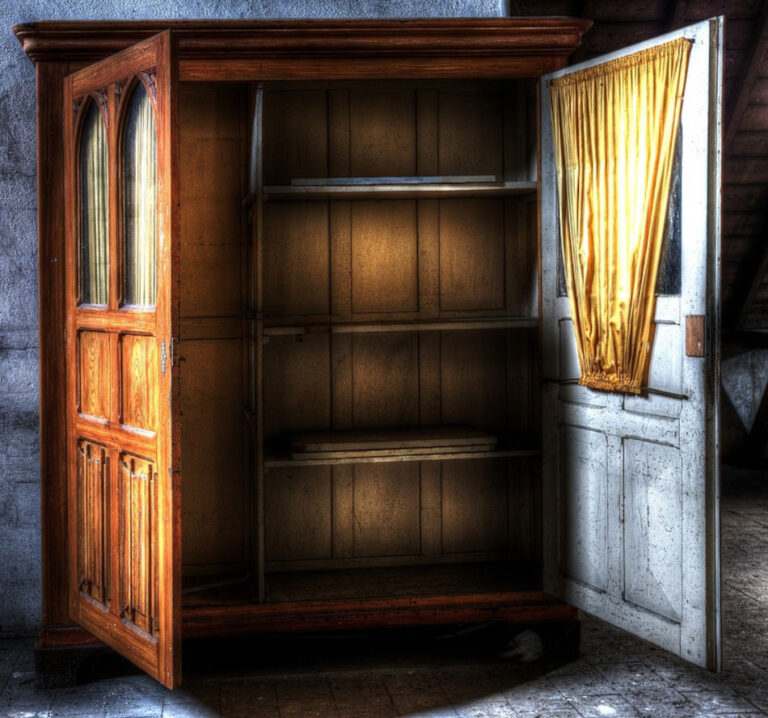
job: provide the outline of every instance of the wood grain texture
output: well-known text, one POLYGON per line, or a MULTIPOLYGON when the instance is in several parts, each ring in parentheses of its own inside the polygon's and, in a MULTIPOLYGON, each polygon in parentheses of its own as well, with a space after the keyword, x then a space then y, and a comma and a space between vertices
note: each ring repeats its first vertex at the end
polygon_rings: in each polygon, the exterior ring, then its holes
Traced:
POLYGON ((264 381, 263 385, 265 412, 264 436, 268 441, 281 432, 323 428, 328 426, 331 415, 330 356, 329 337, 317 336, 298 343, 291 337, 272 338, 264 348, 264 381))
POLYGON ((354 519, 354 555, 358 557, 407 555, 420 553, 420 506, 419 465, 414 463, 400 465, 382 464, 363 464, 355 466, 353 489, 354 519))
POLYGON ((353 315, 392 312, 418 312, 418 251, 416 203, 411 201, 397 202, 385 201, 373 203, 369 202, 353 203, 351 211, 351 306, 353 315))
POLYGON ((331 467, 297 467, 293 469, 269 470, 265 476, 265 560, 272 562, 284 560, 317 559, 332 558, 331 467))
POLYGON ((112 415, 111 411, 112 389, 112 361, 110 339, 109 333, 84 331, 79 333, 79 412, 108 421, 112 415))
POLYGON ((104 446, 81 440, 78 444, 78 497, 77 516, 79 541, 78 552, 78 589, 94 600, 108 607, 111 599, 109 558, 111 551, 109 532, 109 500, 111 477, 108 454, 104 446))
POLYGON ((380 335, 352 335, 352 400, 353 422, 354 427, 374 427, 412 425, 418 424, 418 349, 417 336, 412 334, 384 334, 380 335))
POLYGON ((415 99, 414 91, 405 89, 397 91, 377 91, 373 89, 352 91, 350 95, 350 176, 407 176, 416 174, 415 99))
POLYGON ((507 546, 507 499, 506 466, 504 460, 487 460, 475 462, 462 461, 442 462, 442 490, 443 504, 442 527, 442 549, 448 553, 461 553, 479 551, 505 550, 507 546))
POLYGON ((126 334, 121 337, 122 352, 121 350, 121 393, 122 397, 121 418, 125 425, 154 432, 158 430, 158 400, 155 374, 160 364, 155 338, 126 334))
POLYGON ((120 474, 118 491, 120 548, 120 555, 118 581, 120 617, 150 636, 157 636, 159 632, 158 599, 159 578, 158 573, 158 554, 161 550, 157 533, 157 519, 158 505, 156 464, 150 460, 123 454, 120 458, 120 474))
POLYGON ((244 416, 247 398, 243 380, 243 350, 241 337, 229 340, 202 340, 183 342, 181 348, 184 359, 181 365, 182 463, 184 469, 184 501, 182 507, 182 523, 189 528, 183 535, 183 569, 185 573, 241 571, 245 572, 248 558, 250 479, 247 470, 247 444, 244 428, 244 416))
MULTIPOLYGON (((71 617, 169 687, 180 681, 180 603, 175 597, 180 595, 180 498, 178 480, 178 384, 172 384, 171 340, 178 323, 178 173, 176 94, 172 89, 176 70, 170 34, 163 34, 106 61, 79 71, 66 79, 64 98, 66 252, 66 322, 69 351, 67 389, 68 500, 72 515, 77 515, 77 442, 81 439, 102 443, 107 449, 111 466, 124 467, 123 456, 131 457, 130 477, 153 474, 151 495, 141 493, 135 485, 127 495, 119 491, 125 472, 115 468, 121 478, 110 483, 109 514, 109 573, 111 580, 110 611, 104 612, 78 592, 78 561, 69 560, 69 608, 71 617), (155 310, 120 309, 120 245, 117 216, 119 189, 117 181, 110 182, 110 290, 107 309, 77 307, 76 129, 72 110, 74 98, 107 87, 107 108, 114 121, 109 122, 109 159, 113 181, 117 176, 118 127, 116 86, 126 90, 133 78, 152 69, 154 81, 153 104, 157 129, 157 225, 159 241, 156 250, 159 288, 155 310), (80 368, 76 362, 77 335, 100 332, 107 337, 110 372, 89 382, 101 393, 98 409, 109 406, 108 423, 92 420, 76 411, 80 368), (123 619, 134 622, 144 633, 129 628, 123 619), (143 457, 152 456, 151 470, 143 457), (152 545, 143 545, 151 534, 152 545)), ((68 550, 71 557, 78 556, 79 528, 70 524, 68 550)))
POLYGON ((329 208, 327 202, 316 203, 298 203, 270 204, 264 208, 264 222, 263 272, 265 305, 264 309, 266 317, 292 316, 330 316, 330 300, 329 208))
POLYGON ((440 174, 490 174, 501 178, 503 174, 502 129, 503 125, 502 98, 497 91, 490 90, 440 91, 438 103, 439 123, 438 148, 438 166, 440 174))
POLYGON ((498 200, 475 199, 471 200, 445 200, 440 203, 440 309, 445 310, 469 311, 474 310, 492 311, 505 309, 505 253, 503 204, 498 200))
POLYGON ((394 68, 402 57, 432 56, 437 59, 448 56, 457 68, 475 58, 490 57, 517 59, 526 65, 528 76, 540 74, 537 70, 542 57, 561 64, 580 43, 581 36, 592 24, 590 20, 536 17, 517 18, 374 21, 266 21, 219 20, 215 22, 201 20, 129 21, 50 21, 15 25, 14 32, 31 59, 74 59, 91 61, 111 54, 167 29, 172 29, 179 37, 180 62, 188 62, 194 58, 209 61, 234 55, 248 61, 282 55, 295 64, 303 60, 328 58, 329 50, 348 63, 347 77, 354 76, 356 63, 349 60, 376 57, 388 60, 394 68))
MULTIPOLYGON (((176 95, 167 93, 179 76, 209 81, 285 78, 325 80, 322 86, 266 88, 265 133, 278 140, 266 149, 265 171, 282 184, 297 176, 342 176, 361 171, 391 174, 440 173, 453 162, 464 175, 476 164, 506 178, 530 164, 530 113, 508 98, 510 85, 416 87, 411 78, 532 76, 561 65, 589 23, 559 20, 254 23, 170 22, 179 32, 180 64, 158 62, 157 89, 163 236, 170 242, 158 250, 160 294, 156 313, 118 310, 119 260, 112 263, 110 304, 107 310, 74 309, 69 289, 67 335, 106 333, 112 372, 110 399, 98 411, 116 416, 121 395, 124 422, 157 430, 157 438, 69 415, 70 436, 101 447, 128 491, 109 494, 109 541, 131 547, 110 557, 109 570, 121 579, 109 612, 96 613, 70 603, 74 617, 169 685, 179 681, 180 578, 179 407, 178 361, 170 367, 170 339, 179 337, 182 298, 189 346, 227 345, 223 362, 213 350, 204 363, 219 374, 193 379, 207 391, 226 383, 227 413, 237 404, 237 373, 238 313, 243 312, 243 273, 230 273, 242 252, 243 143, 231 118, 242 111, 242 91, 195 88, 212 99, 195 105, 195 93, 179 95, 193 121, 187 126, 188 176, 200 180, 220 171, 215 182, 196 181, 180 203, 176 95), (335 88, 327 80, 406 78, 402 86, 335 88), (179 249, 179 212, 184 216, 187 257, 179 249), (167 374, 161 369, 162 341, 166 343, 167 374), (125 629, 121 612, 140 629, 125 629)), ((455 282, 441 318, 441 207, 435 200, 392 199, 386 212, 371 202, 319 201, 320 210, 301 207, 299 227, 291 230, 295 217, 263 221, 262 194, 253 206, 255 287, 247 308, 254 316, 257 453, 265 430, 270 438, 285 430, 342 426, 408 426, 457 419, 496 432, 521 423, 536 435, 529 395, 518 418, 510 418, 515 385, 535 380, 525 362, 536 361, 526 338, 519 363, 508 369, 517 330, 434 327, 351 335, 270 336, 264 347, 264 375, 261 379, 262 289, 283 316, 313 317, 325 322, 360 319, 359 326, 421 318, 471 320, 490 310, 502 315, 525 302, 509 292, 523 280, 510 267, 535 263, 515 242, 532 240, 532 224, 512 219, 505 199, 501 232, 483 216, 502 249, 487 250, 480 239, 470 239, 482 292, 476 294, 455 282), (277 248, 271 264, 286 273, 270 287, 260 243, 264 232, 277 248), (297 257, 286 263, 284 236, 293 234, 297 257), (322 261, 327 278, 302 270, 322 261), (485 309, 502 296, 498 309, 485 309)), ((479 476, 480 505, 496 504, 481 529, 475 516, 456 514, 445 524, 446 495, 441 461, 269 469, 266 496, 269 550, 289 561, 385 561, 412 559, 434 562, 485 546, 503 553, 525 540, 495 529, 498 514, 534 521, 528 487, 515 509, 499 497, 513 476, 489 479, 475 467, 462 484, 449 478, 448 504, 479 476), (456 552, 446 555, 445 530, 456 552)), ((433 599, 325 602, 301 608, 281 606, 218 607, 186 617, 190 635, 249 629, 391 624, 470 619, 575 616, 545 597, 510 591, 502 599, 481 594, 433 599)), ((17 28, 19 38, 33 57, 82 60, 106 54, 152 32, 154 23, 49 23, 17 28)), ((121 82, 151 57, 145 47, 98 66, 69 84, 69 96, 121 82)), ((56 247, 57 188, 41 187, 42 236, 56 247)), ((58 108, 45 110, 41 121, 50 137, 60 137, 64 121, 55 83, 58 66, 45 86, 58 108)), ((229 434, 208 431, 216 453, 238 454, 234 414, 221 420, 229 434)), ((71 406, 79 375, 70 358, 66 395, 49 378, 50 406, 71 406)), ((55 308, 44 315, 53 332, 48 356, 59 357, 64 342, 55 308)), ((48 534, 52 577, 66 567, 66 552, 56 551, 56 528, 48 534)), ((41 292, 56 302, 56 267, 43 269, 41 251, 41 292)), ((214 507, 215 523, 233 515, 230 504, 214 507)), ((113 86, 107 93, 112 114, 122 106, 113 86)), ((69 472, 75 467, 76 441, 67 441, 69 472)), ((113 255, 120 256, 116 224, 109 244, 113 255)), ((165 60, 171 55, 167 37, 157 45, 165 60)), ((47 144, 54 171, 59 150, 47 144)), ((72 261, 67 261, 67 279, 77 276, 72 261)), ((448 231, 463 232, 459 216, 448 231)), ((63 513, 44 497, 53 516, 63 513)), ((45 610, 56 612, 57 596, 45 610)))

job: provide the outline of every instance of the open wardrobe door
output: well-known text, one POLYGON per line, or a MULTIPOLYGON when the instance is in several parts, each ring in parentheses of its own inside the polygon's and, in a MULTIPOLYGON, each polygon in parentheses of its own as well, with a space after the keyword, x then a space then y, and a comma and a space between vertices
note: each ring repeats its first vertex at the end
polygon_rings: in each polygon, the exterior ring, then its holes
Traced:
MULTIPOLYGON (((545 589, 583 610, 703 667, 720 668, 718 443, 719 336, 720 135, 723 19, 712 19, 613 54, 562 70, 541 79, 542 322, 545 388, 544 443, 545 589), (564 196, 573 203, 568 211, 585 211, 583 222, 566 213, 568 237, 579 243, 597 223, 633 228, 627 208, 615 202, 615 193, 603 204, 583 204, 583 210, 572 209, 582 198, 566 183, 580 170, 573 162, 566 161, 558 183, 557 137, 568 134, 568 128, 559 132, 557 99, 549 97, 553 87, 582 81, 580 77, 603 82, 601 72, 627 66, 635 54, 647 56, 660 46, 684 38, 690 43, 679 129, 671 131, 670 190, 653 301, 647 305, 652 342, 642 362, 651 360, 639 393, 585 385, 583 342, 597 342, 594 319, 604 298, 595 294, 593 283, 583 299, 583 285, 593 280, 580 273, 586 252, 582 242, 581 256, 560 237, 566 234, 559 218, 564 196), (572 308, 582 301, 592 309, 584 314, 572 308), (575 331, 582 331, 582 344, 576 344, 575 331)), ((629 128, 637 118, 634 96, 629 101, 632 110, 615 113, 614 121, 629 128)), ((613 263, 621 238, 601 255, 594 249, 596 266, 588 271, 602 272, 600 255, 613 263)), ((586 152, 593 170, 603 172, 616 158, 608 151, 606 165, 594 162, 594 145, 586 152)), ((600 331, 613 332, 619 309, 600 331)), ((627 170, 618 159, 605 174, 627 170)), ((626 185, 636 195, 634 173, 626 185)), ((621 282, 606 282, 608 294, 621 282)))
POLYGON ((65 79, 66 235, 66 315, 69 596, 71 618, 169 688, 180 683, 180 518, 178 406, 173 353, 178 301, 176 269, 178 264, 176 71, 171 31, 164 32, 70 75, 65 79))

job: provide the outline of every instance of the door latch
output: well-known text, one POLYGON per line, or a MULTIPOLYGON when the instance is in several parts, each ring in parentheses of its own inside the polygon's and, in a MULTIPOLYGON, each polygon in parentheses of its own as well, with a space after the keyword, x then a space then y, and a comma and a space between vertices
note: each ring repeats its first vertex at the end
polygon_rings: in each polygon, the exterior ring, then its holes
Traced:
POLYGON ((685 317, 685 352, 687 357, 696 357, 701 358, 705 357, 705 349, 706 345, 705 338, 705 334, 706 328, 704 315, 689 315, 685 317))

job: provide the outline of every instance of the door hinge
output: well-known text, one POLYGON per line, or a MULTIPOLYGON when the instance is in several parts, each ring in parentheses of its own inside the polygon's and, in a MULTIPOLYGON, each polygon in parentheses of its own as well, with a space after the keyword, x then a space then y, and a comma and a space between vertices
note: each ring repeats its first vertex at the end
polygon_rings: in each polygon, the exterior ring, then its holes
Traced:
POLYGON ((163 375, 167 374, 166 373, 167 354, 166 347, 166 342, 163 338, 161 345, 161 370, 163 375))

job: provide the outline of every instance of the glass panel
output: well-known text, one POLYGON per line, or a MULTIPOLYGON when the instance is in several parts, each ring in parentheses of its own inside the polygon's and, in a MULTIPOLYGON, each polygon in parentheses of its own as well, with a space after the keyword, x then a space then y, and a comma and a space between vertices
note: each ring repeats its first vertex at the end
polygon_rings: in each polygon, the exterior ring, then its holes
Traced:
POLYGON ((80 148, 80 261, 81 303, 106 306, 108 299, 108 154, 105 128, 102 116, 95 102, 90 104, 83 127, 80 148))
POLYGON ((681 294, 681 150, 681 139, 682 127, 680 127, 677 134, 675 153, 665 227, 665 233, 662 248, 656 286, 656 294, 676 296, 681 294))
POLYGON ((157 168, 155 118, 151 101, 143 84, 138 83, 130 100, 124 129, 122 173, 123 191, 123 235, 125 264, 124 277, 124 302, 129 305, 154 306, 156 299, 156 190, 157 168))

